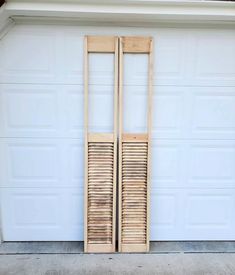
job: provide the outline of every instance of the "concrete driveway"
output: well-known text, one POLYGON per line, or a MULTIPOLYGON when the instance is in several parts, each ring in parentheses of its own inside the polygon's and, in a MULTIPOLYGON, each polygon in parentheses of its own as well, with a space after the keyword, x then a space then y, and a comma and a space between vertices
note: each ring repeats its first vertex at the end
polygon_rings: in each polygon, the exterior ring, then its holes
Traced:
POLYGON ((82 274, 80 275, 92 274, 96 275, 115 274, 137 274, 182 275, 192 275, 197 274, 210 275, 216 275, 235 274, 235 253, 168 253, 166 254, 108 254, 104 255, 84 254, 48 254, 2 255, 0 257, 0 275, 75 275, 82 274))
POLYGON ((117 253, 113 254, 83 254, 83 242, 4 242, 0 244, 0 275, 77 275, 96 274, 94 275, 117 274, 142 274, 191 275, 198 274, 209 275, 207 274, 216 275, 235 274, 235 242, 195 242, 151 242, 150 250, 150 254, 121 254, 117 253))

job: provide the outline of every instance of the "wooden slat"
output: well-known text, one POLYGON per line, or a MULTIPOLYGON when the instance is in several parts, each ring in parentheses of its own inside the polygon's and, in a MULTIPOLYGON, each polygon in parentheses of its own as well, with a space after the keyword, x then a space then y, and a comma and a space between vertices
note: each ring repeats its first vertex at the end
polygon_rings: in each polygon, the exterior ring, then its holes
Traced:
POLYGON ((122 140, 122 210, 122 240, 121 238, 122 245, 135 244, 146 244, 147 239, 147 166, 148 148, 145 134, 144 136, 144 141, 142 135, 139 135, 140 141, 135 135, 135 142, 127 140, 127 141, 122 140))
POLYGON ((116 38, 113 36, 88 36, 87 41, 88 39, 88 48, 87 48, 89 53, 114 53, 116 45, 115 47, 116 38))
POLYGON ((122 41, 123 53, 150 53, 150 46, 152 38, 150 37, 137 37, 139 36, 134 37, 130 36, 131 37, 122 37, 122 41))
POLYGON ((113 231, 113 225, 112 221, 113 217, 113 162, 114 164, 113 153, 114 146, 113 142, 106 143, 100 142, 88 142, 88 210, 87 208, 88 229, 87 236, 88 240, 88 244, 101 244, 105 245, 113 243, 112 237, 113 231), (104 163, 103 161, 106 157, 106 163, 108 163, 112 169, 105 169, 104 163), (95 169, 94 168, 94 164, 98 164, 95 169))

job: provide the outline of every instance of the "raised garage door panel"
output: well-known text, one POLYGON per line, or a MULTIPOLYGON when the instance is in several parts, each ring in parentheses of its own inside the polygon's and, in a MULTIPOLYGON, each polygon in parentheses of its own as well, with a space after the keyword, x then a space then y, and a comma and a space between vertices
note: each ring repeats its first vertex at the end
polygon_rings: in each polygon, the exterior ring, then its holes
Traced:
MULTIPOLYGON (((233 213, 234 209, 235 187, 235 156, 234 151, 235 139, 235 67, 235 53, 229 48, 235 45, 234 32, 224 31, 219 31, 219 40, 215 31, 203 30, 190 30, 190 35, 187 31, 177 30, 173 32, 160 30, 154 35, 155 75, 154 83, 153 112, 151 197, 151 240, 212 240, 235 239, 234 232, 235 221, 233 213), (223 68, 217 64, 227 64, 223 68)), ((130 133, 143 131, 146 127, 144 118, 148 112, 143 102, 147 102, 146 92, 147 74, 147 57, 136 55, 125 56, 124 65, 125 74, 123 95, 125 104, 123 112, 127 114, 124 123, 124 131, 130 133)))
MULTIPOLYGON (((83 240, 83 220, 84 150, 84 103, 83 86, 81 80, 82 73, 83 44, 84 36, 71 33, 64 37, 64 32, 59 32, 57 37, 60 41, 59 43, 54 36, 55 28, 16 26, 15 30, 9 33, 1 45, 0 61, 1 65, 1 81, 5 83, 0 85, 0 175, 3 239, 7 241, 67 241, 83 240), (31 55, 31 60, 28 60, 29 51, 31 55)), ((113 105, 113 80, 113 56, 90 56, 90 73, 91 83, 89 97, 93 107, 90 116, 90 130, 106 132, 112 131, 113 117, 112 103, 113 105)))
MULTIPOLYGON (((17 25, 0 43, 0 171, 3 238, 8 241, 21 240, 83 240, 83 77, 83 36, 91 34, 124 35, 137 34, 141 36, 152 35, 155 42, 154 47, 155 56, 153 132, 152 149, 151 212, 151 240, 235 240, 235 234, 235 169, 235 30, 158 28, 146 29, 126 29, 59 26, 31 26, 17 25)), ((124 122, 124 132, 141 132, 145 126, 143 118, 147 110, 141 107, 146 94, 145 88, 147 83, 146 58, 136 54, 128 56, 124 63, 128 82, 124 86, 123 94, 126 96, 124 110, 128 110, 128 117, 124 122)), ((112 90, 113 76, 113 67, 109 66, 111 56, 101 57, 102 63, 94 56, 91 61, 93 67, 91 78, 91 91, 93 100, 108 106, 107 101, 113 102, 109 95, 112 90)), ((112 118, 111 111, 106 108, 110 115, 98 111, 91 126, 103 132, 111 131, 109 124, 112 118)))

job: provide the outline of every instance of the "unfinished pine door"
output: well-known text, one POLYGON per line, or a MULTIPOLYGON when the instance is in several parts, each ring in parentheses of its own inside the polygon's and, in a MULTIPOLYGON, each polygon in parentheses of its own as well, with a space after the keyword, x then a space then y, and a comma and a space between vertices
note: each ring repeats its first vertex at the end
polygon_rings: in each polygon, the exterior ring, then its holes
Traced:
POLYGON ((121 37, 119 44, 119 252, 145 252, 149 251, 149 198, 150 194, 149 190, 150 166, 150 141, 152 104, 152 76, 153 72, 152 53, 152 39, 148 37, 121 37), (123 70, 125 54, 148 54, 148 71, 149 71, 147 87, 148 85, 148 98, 147 107, 148 111, 146 123, 147 125, 147 132, 137 133, 127 133, 123 132, 123 120, 126 120, 123 116, 123 70))
POLYGON ((119 214, 118 218, 119 228, 119 251, 124 252, 144 252, 149 250, 149 186, 150 164, 150 140, 151 118, 152 109, 151 105, 152 87, 152 39, 148 37, 121 37, 89 36, 85 38, 85 158, 85 252, 115 252, 116 198, 116 188, 117 164, 119 160, 119 214), (89 69, 88 62, 90 53, 111 53, 115 55, 114 64, 114 102, 113 106, 114 118, 114 128, 112 133, 92 133, 89 129, 89 114, 90 110, 89 99, 89 69), (149 78, 147 86, 148 94, 148 114, 146 122, 148 131, 139 133, 127 133, 123 132, 123 93, 123 59, 125 54, 147 54, 149 59, 149 78), (117 126, 119 120, 119 159, 117 153, 117 126), (116 106, 119 97, 119 110, 116 106))
POLYGON ((117 159, 117 104, 118 82, 118 38, 114 37, 96 36, 85 37, 84 61, 85 77, 84 81, 85 91, 85 172, 85 200, 84 210, 85 208, 84 222, 85 226, 84 231, 84 248, 85 252, 114 252, 115 250, 116 205, 116 181, 117 159), (113 96, 114 100, 113 104, 114 120, 113 133, 91 133, 89 127, 89 116, 90 112, 89 95, 89 55, 94 53, 99 54, 114 54, 114 83, 113 96))

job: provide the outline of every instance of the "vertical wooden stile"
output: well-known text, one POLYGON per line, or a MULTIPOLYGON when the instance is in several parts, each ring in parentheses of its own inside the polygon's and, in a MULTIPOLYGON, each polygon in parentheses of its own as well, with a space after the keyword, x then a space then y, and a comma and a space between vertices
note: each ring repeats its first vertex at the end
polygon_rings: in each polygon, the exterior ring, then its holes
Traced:
POLYGON ((153 41, 151 38, 150 42, 149 59, 148 84, 148 133, 148 154, 147 175, 147 179, 148 177, 147 184, 147 210, 148 208, 147 215, 147 251, 149 251, 150 247, 150 196, 150 192, 151 168, 151 144, 152 126, 152 122, 153 102, 153 52, 153 41))
POLYGON ((123 98, 123 54, 122 41, 122 37, 120 37, 119 40, 119 95, 118 93, 119 97, 118 96, 119 102, 118 106, 119 108, 119 113, 118 111, 119 118, 118 123, 119 121, 119 133, 118 137, 119 141, 118 152, 119 153, 118 160, 118 165, 119 163, 118 170, 118 249, 120 253, 121 251, 120 247, 121 249, 122 239, 121 241, 122 235, 122 185, 122 160, 121 162, 122 156, 122 142, 123 114, 123 104, 122 106, 123 98))
POLYGON ((85 173, 84 208, 84 251, 89 253, 102 252, 106 253, 115 251, 116 233, 115 227, 116 223, 116 188, 117 154, 117 113, 118 83, 118 38, 113 36, 86 36, 84 44, 84 98, 85 145, 85 173), (89 116, 89 103, 88 99, 89 91, 89 53, 113 53, 115 57, 114 71, 114 125, 112 133, 90 133, 88 128, 89 116))
POLYGON ((149 252, 149 233, 150 211, 150 179, 151 169, 150 160, 151 144, 150 146, 151 138, 152 94, 153 76, 153 61, 152 46, 153 42, 151 37, 121 37, 119 41, 119 252, 149 252), (149 59, 148 72, 148 102, 147 133, 123 133, 123 59, 124 55, 129 53, 142 54, 148 54, 149 59))
POLYGON ((88 251, 87 230, 87 225, 88 221, 87 217, 88 213, 88 205, 87 201, 88 195, 87 189, 88 181, 88 171, 87 173, 88 167, 88 74, 89 70, 88 65, 88 56, 87 41, 87 37, 85 37, 84 42, 84 135, 85 133, 84 140, 84 165, 85 169, 84 174, 84 179, 85 183, 84 188, 84 251, 86 252, 88 251))

